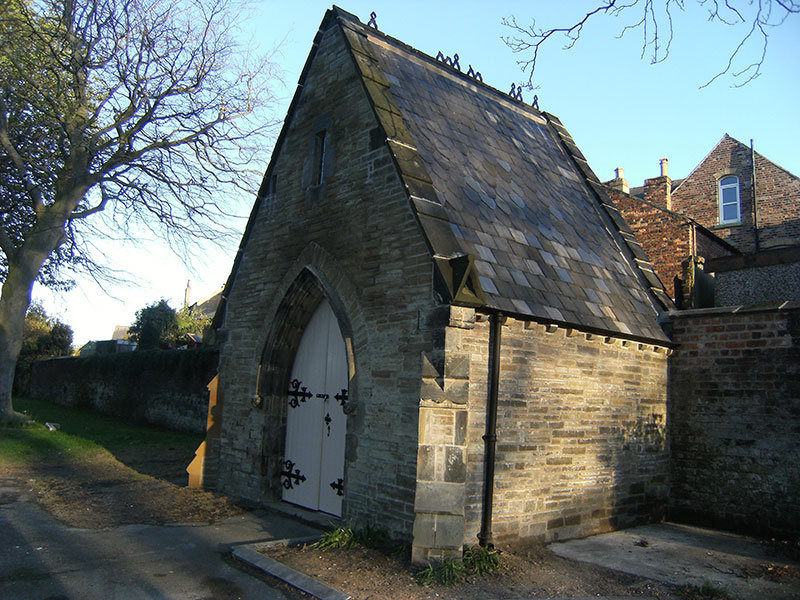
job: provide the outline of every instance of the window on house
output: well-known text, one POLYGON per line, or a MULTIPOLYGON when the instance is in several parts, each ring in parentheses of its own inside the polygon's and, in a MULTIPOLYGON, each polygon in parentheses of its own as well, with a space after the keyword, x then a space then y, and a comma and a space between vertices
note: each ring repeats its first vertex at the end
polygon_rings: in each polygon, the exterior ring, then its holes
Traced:
POLYGON ((323 183, 325 175, 325 157, 327 142, 327 130, 321 130, 316 134, 314 160, 314 185, 319 185, 323 183))
POLYGON ((739 181, 738 177, 733 176, 729 176, 719 179, 719 224, 736 223, 740 221, 740 194, 739 181))

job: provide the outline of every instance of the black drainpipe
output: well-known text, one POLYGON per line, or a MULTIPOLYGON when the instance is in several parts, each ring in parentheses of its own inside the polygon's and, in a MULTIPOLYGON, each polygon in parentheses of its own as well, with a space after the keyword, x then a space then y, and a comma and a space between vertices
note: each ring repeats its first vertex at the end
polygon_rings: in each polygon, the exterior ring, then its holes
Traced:
POLYGON ((756 168, 754 152, 754 146, 753 139, 751 139, 751 155, 752 177, 752 187, 753 209, 754 234, 755 250, 757 253, 759 250, 758 218, 757 204, 756 183, 756 168))
POLYGON ((481 527, 478 537, 480 546, 490 548, 494 547, 492 532, 493 495, 495 464, 495 453, 497 437, 497 418, 500 365, 501 332, 503 319, 502 313, 497 312, 490 315, 490 336, 489 345, 490 357, 489 392, 487 402, 486 432, 483 438, 485 446, 484 461, 484 488, 481 527))

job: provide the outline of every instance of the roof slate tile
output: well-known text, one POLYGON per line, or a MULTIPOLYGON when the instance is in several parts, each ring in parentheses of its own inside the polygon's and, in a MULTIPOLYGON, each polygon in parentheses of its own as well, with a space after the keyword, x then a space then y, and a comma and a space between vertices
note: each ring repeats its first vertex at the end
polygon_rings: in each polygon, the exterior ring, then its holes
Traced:
MULTIPOLYGON (((658 304, 646 294, 646 284, 633 266, 622 263, 621 248, 628 246, 611 224, 617 221, 613 214, 605 216, 600 194, 590 186, 597 180, 566 129, 554 116, 539 112, 424 55, 371 28, 361 25, 361 37, 347 36, 359 54, 377 57, 377 66, 365 57, 357 60, 366 74, 365 85, 375 104, 392 113, 399 112, 413 144, 389 144, 407 181, 431 179, 432 183, 419 197, 439 201, 446 216, 423 203, 417 212, 433 247, 473 254, 480 282, 490 308, 569 324, 662 341, 668 340, 657 323, 658 304)), ((391 128, 404 132, 395 122, 391 128)))

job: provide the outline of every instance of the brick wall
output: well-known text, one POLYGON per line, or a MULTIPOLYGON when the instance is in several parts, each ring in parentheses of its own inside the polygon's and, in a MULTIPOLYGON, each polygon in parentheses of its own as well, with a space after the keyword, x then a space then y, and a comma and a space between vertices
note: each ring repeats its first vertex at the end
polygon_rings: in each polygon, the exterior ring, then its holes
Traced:
POLYGON ((205 431, 208 405, 207 385, 217 371, 218 353, 213 349, 178 351, 140 351, 120 354, 62 358, 37 361, 32 364, 28 395, 68 406, 83 406, 121 418, 148 423, 179 431, 201 433, 205 431))
POLYGON ((286 387, 297 343, 312 309, 313 299, 328 296, 349 348, 350 392, 346 449, 344 517, 360 524, 380 518, 380 525, 394 534, 410 537, 413 522, 422 355, 433 347, 435 326, 432 259, 350 56, 337 30, 325 32, 271 166, 277 189, 260 202, 228 301, 224 325, 227 337, 221 352, 219 397, 222 403, 222 433, 218 454, 219 466, 218 489, 257 500, 277 500, 281 493, 279 473, 285 433, 286 387), (324 184, 318 186, 311 183, 315 131, 325 125, 330 136, 324 184), (255 408, 251 401, 258 392, 263 398, 263 405, 255 408))
POLYGON ((675 299, 674 278, 682 276, 681 262, 691 254, 691 236, 690 225, 685 219, 681 219, 663 208, 615 190, 610 190, 610 195, 647 254, 656 273, 661 280, 671 297, 675 299))
MULTIPOLYGON (((711 233, 696 225, 692 221, 665 208, 665 200, 654 202, 643 200, 609 187, 608 191, 612 199, 631 228, 647 254, 656 273, 673 299, 677 298, 678 292, 675 288, 675 277, 682 278, 683 273, 682 262, 692 255, 701 256, 707 259, 730 255, 732 251, 711 233)), ((659 189, 666 194, 666 187, 662 184, 659 189)), ((668 180, 665 176, 657 180, 668 180)))
POLYGON ((721 244, 719 240, 714 234, 699 227, 694 227, 694 240, 695 246, 694 251, 695 255, 700 256, 708 260, 734 255, 734 251, 728 247, 721 244))
MULTIPOLYGON (((672 193, 672 210, 691 217, 744 252, 753 252, 755 247, 753 208, 752 164, 750 148, 727 135, 689 176, 672 193), (719 177, 729 174, 738 176, 740 184, 741 224, 719 226, 718 190, 717 185, 719 177)), ((760 248, 800 243, 800 180, 756 152, 756 180, 760 248)))
POLYGON ((764 249, 776 246, 795 245, 800 244, 800 178, 788 172, 756 153, 756 179, 759 238, 760 249, 764 249))
POLYGON ((779 309, 711 309, 673 313, 671 320, 672 337, 680 346, 670 360, 670 404, 672 462, 670 512, 672 519, 767 535, 791 536, 800 534, 800 354, 800 305, 796 302, 779 309))
MULTIPOLYGON (((668 491, 669 452, 666 425, 666 394, 667 354, 665 348, 510 319, 502 328, 497 451, 493 529, 496 540, 504 543, 522 539, 544 541, 578 537, 662 519, 668 491)), ((476 322, 463 321, 456 347, 470 357, 468 444, 466 488, 466 542, 473 543, 480 526, 483 486, 483 455, 486 412, 489 323, 480 315, 476 322)))

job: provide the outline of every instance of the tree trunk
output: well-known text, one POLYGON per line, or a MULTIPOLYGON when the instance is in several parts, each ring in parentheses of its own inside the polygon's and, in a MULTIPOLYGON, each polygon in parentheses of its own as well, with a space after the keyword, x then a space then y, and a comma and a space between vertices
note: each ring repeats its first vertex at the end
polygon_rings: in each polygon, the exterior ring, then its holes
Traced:
POLYGON ((31 301, 32 287, 45 260, 65 239, 63 226, 65 221, 51 218, 39 221, 32 231, 28 239, 7 258, 8 267, 6 279, 2 286, 2 293, 0 297, 0 423, 18 422, 28 420, 13 410, 12 392, 15 369, 23 339, 24 320, 31 301))
POLYGON ((9 261, 9 270, 7 278, 3 285, 0 300, 0 422, 13 422, 18 421, 22 418, 13 409, 11 396, 17 359, 22 345, 24 320, 30 303, 33 280, 27 281, 25 277, 12 273, 12 261, 9 261))
POLYGON ((17 360, 22 343, 22 332, 26 314, 30 303, 30 294, 33 282, 27 286, 22 282, 16 282, 9 277, 3 285, 3 294, 0 300, 0 422, 14 422, 20 420, 20 415, 15 413, 11 401, 11 391, 14 385, 14 374, 17 364, 17 360))

